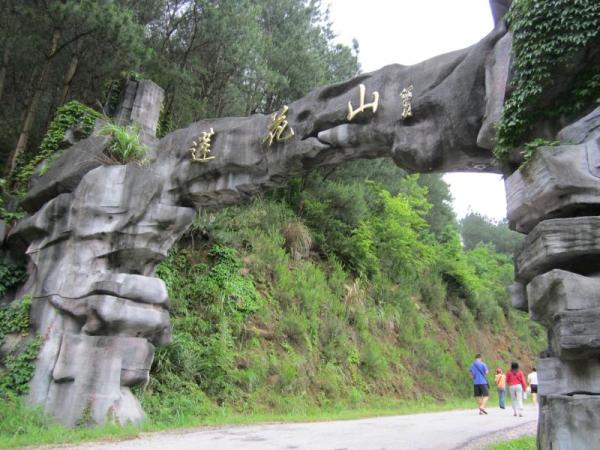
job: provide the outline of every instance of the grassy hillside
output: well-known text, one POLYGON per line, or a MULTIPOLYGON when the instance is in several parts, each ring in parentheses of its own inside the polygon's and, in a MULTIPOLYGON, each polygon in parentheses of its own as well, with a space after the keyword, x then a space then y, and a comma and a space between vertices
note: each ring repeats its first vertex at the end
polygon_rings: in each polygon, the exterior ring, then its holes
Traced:
POLYGON ((292 183, 292 188, 244 206, 199 214, 194 226, 158 270, 158 275, 166 281, 172 298, 173 344, 158 351, 150 384, 143 395, 144 408, 160 422, 188 415, 208 415, 218 404, 239 412, 265 413, 298 412, 316 408, 365 408, 401 401, 443 401, 472 395, 467 369, 476 352, 481 352, 491 367, 506 367, 514 358, 527 367, 545 343, 541 329, 529 322, 526 316, 511 309, 505 287, 512 281, 512 258, 484 244, 467 251, 462 249, 453 215, 448 213, 447 195, 433 195, 446 185, 438 178, 421 179, 405 175, 386 161, 358 162, 333 174, 318 174, 292 183))

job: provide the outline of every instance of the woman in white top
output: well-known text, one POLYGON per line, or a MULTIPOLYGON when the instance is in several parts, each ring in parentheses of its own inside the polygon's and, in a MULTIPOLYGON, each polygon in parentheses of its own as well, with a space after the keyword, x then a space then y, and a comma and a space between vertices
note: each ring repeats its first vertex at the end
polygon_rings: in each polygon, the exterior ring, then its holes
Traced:
POLYGON ((532 372, 528 374, 527 379, 532 397, 533 403, 534 405, 538 405, 537 404, 538 379, 536 369, 537 368, 533 367, 532 372))

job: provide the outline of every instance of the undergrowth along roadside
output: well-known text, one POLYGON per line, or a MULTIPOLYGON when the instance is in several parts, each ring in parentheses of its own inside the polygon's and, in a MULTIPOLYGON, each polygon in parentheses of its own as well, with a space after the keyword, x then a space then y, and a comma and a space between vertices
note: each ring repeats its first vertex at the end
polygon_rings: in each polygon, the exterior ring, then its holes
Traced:
POLYGON ((516 439, 500 443, 490 446, 487 450, 537 450, 536 437, 523 437, 516 439))
POLYGON ((138 427, 111 424, 93 428, 83 427, 69 429, 53 422, 39 411, 26 408, 21 400, 13 398, 0 403, 0 449, 18 448, 34 445, 64 444, 106 439, 115 440, 124 440, 137 437, 142 432, 150 432, 178 428, 189 428, 203 426, 235 425, 276 422, 303 422, 327 420, 347 420, 378 416, 410 414, 422 412, 443 411, 473 407, 471 399, 458 399, 443 403, 415 402, 410 403, 394 402, 357 409, 348 409, 341 405, 327 410, 323 410, 314 408, 303 412, 283 414, 241 414, 224 407, 215 408, 207 416, 179 416, 177 422, 162 423, 151 420, 138 427))

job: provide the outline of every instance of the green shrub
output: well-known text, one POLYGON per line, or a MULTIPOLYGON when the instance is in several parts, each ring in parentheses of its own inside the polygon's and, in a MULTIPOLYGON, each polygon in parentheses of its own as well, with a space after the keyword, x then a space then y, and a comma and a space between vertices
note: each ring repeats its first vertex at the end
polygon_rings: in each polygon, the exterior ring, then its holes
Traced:
POLYGON ((538 448, 536 442, 536 438, 534 437, 528 436, 492 445, 487 448, 487 450, 535 450, 538 448))
POLYGON ((139 142, 139 129, 135 126, 122 126, 108 122, 100 129, 100 134, 109 136, 113 139, 107 150, 108 156, 119 164, 126 164, 132 162, 143 163, 148 148, 139 142))
POLYGON ((28 342, 23 350, 16 354, 7 355, 4 361, 4 368, 0 373, 0 395, 5 396, 9 394, 23 395, 27 393, 29 388, 29 382, 32 378, 35 365, 41 344, 41 339, 38 337, 32 339, 28 342))
POLYGON ((27 280, 28 275, 26 270, 24 267, 8 263, 0 263, 0 298, 2 298, 7 291, 17 286, 27 280))
POLYGON ((29 317, 31 302, 31 296, 28 295, 6 306, 0 306, 0 345, 7 334, 27 334, 29 331, 30 322, 29 317))
POLYGON ((369 339, 362 343, 360 351, 360 368, 366 375, 374 379, 385 379, 388 372, 388 362, 384 353, 380 345, 372 339, 369 339))
POLYGON ((141 397, 141 402, 145 411, 152 420, 158 423, 169 425, 176 425, 183 422, 190 417, 201 417, 210 414, 216 407, 202 390, 193 380, 187 379, 183 374, 180 376, 171 372, 169 375, 161 378, 159 382, 152 380, 146 391, 141 397))
POLYGON ((304 224, 298 221, 288 222, 281 231, 284 238, 284 245, 294 260, 299 260, 308 256, 312 243, 310 232, 304 224))

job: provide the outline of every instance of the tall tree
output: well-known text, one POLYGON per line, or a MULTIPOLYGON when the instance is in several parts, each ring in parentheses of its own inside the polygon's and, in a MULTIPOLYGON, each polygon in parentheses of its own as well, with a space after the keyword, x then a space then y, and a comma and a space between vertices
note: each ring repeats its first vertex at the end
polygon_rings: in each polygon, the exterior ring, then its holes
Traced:
POLYGON ((132 55, 140 50, 144 30, 134 22, 130 11, 121 7, 116 1, 110 0, 97 1, 89 0, 62 0, 54 2, 36 1, 21 4, 17 3, 14 7, 18 17, 25 20, 35 17, 35 25, 30 28, 41 52, 37 62, 35 73, 29 88, 17 143, 10 155, 6 167, 7 175, 14 170, 17 158, 27 147, 34 124, 39 115, 42 97, 48 90, 48 82, 53 68, 61 63, 60 59, 63 54, 71 52, 62 82, 61 101, 66 99, 82 53, 85 49, 110 46, 117 55, 123 56, 122 48, 127 48, 132 55))
POLYGON ((480 243, 493 245, 498 252, 512 255, 518 248, 523 240, 524 236, 509 229, 506 219, 499 221, 494 221, 478 213, 470 213, 463 218, 460 222, 460 229, 464 245, 467 249, 471 249, 475 247, 480 243))

